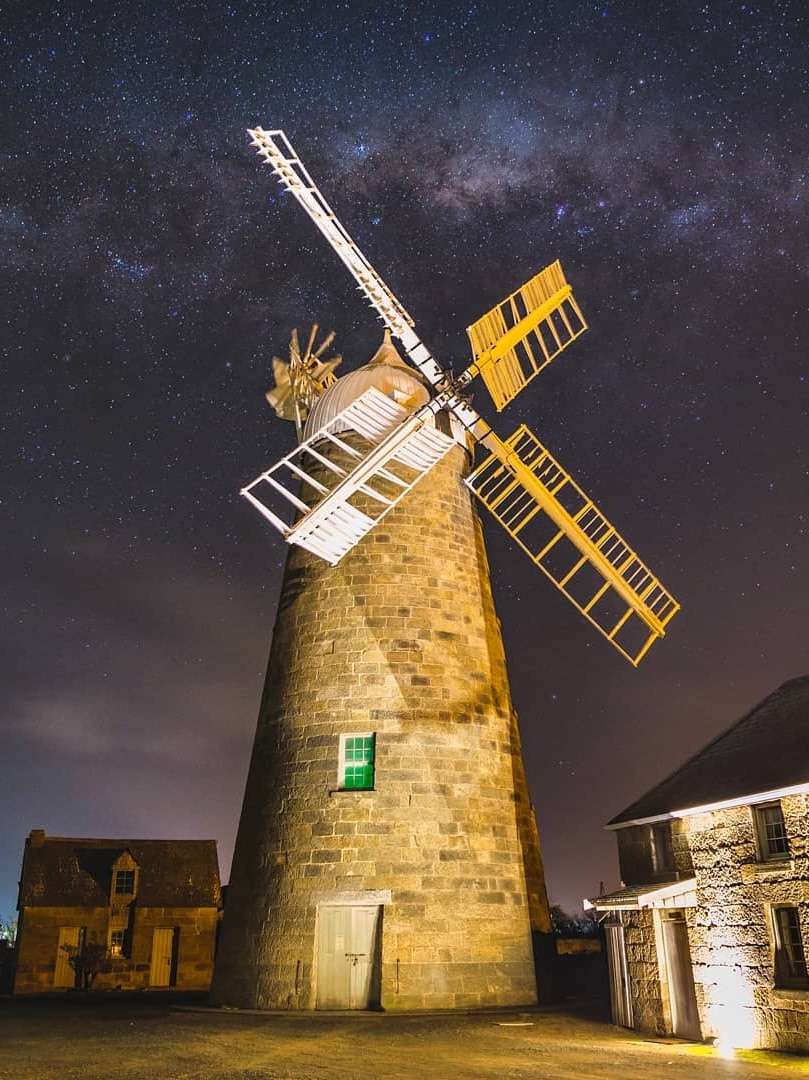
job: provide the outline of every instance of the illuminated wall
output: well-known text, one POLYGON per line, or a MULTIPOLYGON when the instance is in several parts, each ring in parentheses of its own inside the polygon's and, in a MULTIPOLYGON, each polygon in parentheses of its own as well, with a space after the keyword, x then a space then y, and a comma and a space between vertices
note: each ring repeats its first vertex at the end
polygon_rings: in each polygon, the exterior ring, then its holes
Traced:
MULTIPOLYGON (((702 1037, 727 1048, 762 1048, 809 1052, 809 983, 805 963, 809 955, 809 819, 807 794, 788 794, 778 799, 776 792, 765 805, 781 806, 785 850, 776 856, 764 854, 754 805, 735 806, 682 816, 671 822, 674 859, 669 881, 691 877, 696 879, 696 903, 684 909, 702 1037), (784 931, 776 928, 777 908, 786 908, 793 934, 785 961, 784 931)), ((667 982, 665 951, 661 946, 660 912, 647 908, 622 911, 635 1028, 659 1035, 672 1032, 672 1015, 667 982)), ((617 833, 622 876, 626 885, 647 884, 652 891, 666 879, 655 866, 651 826, 634 824, 617 833)))
POLYGON ((807 859, 809 824, 806 795, 791 795, 780 800, 789 843, 788 857, 774 861, 762 861, 750 806, 733 807, 683 818, 697 880, 698 903, 689 927, 696 988, 704 1034, 736 1047, 750 1046, 809 1051, 809 988, 776 987, 774 906, 789 905, 798 908, 804 955, 809 955, 809 863, 807 859))

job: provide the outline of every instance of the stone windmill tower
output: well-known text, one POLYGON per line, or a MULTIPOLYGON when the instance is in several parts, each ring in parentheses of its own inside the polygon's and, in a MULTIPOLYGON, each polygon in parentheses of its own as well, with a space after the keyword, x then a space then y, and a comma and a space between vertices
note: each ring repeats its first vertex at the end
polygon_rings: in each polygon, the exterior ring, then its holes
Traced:
POLYGON ((557 263, 470 328, 476 363, 456 380, 444 373, 412 330, 411 321, 339 224, 283 135, 256 130, 253 141, 324 232, 416 367, 405 362, 387 338, 371 362, 313 396, 302 443, 242 492, 291 542, 240 824, 212 993, 213 1002, 241 1007, 414 1009, 527 1004, 536 999, 532 936, 550 931, 541 863, 479 521, 470 498, 475 493, 583 613, 636 664, 678 609, 674 601, 525 427, 502 443, 460 394, 463 387, 480 372, 500 407, 586 327, 557 263), (472 442, 482 442, 490 456, 470 475, 472 442), (547 556, 566 544, 576 553, 564 570, 547 556), (543 519, 552 538, 539 540, 538 519, 543 519), (516 350, 521 344, 532 361, 529 369, 516 350), (283 506, 292 506, 296 520, 288 524, 283 506), (637 623, 642 637, 624 636, 637 623))

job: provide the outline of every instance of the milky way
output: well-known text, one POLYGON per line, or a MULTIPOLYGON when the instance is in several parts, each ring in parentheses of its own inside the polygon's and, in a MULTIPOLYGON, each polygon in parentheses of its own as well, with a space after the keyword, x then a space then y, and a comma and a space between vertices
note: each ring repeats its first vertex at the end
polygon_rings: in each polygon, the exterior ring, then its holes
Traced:
POLYGON ((464 327, 558 256, 592 328, 496 421, 502 436, 527 421, 681 601, 684 610, 636 673, 605 645, 494 527, 486 530, 551 894, 569 906, 618 878, 605 821, 783 680, 807 672, 809 335, 807 25, 796 4, 684 3, 665 13, 643 3, 453 4, 260 4, 225 4, 16 6, 3 35, 0 253, 2 280, 3 625, 0 916, 11 912, 24 836, 36 826, 58 835, 215 836, 227 876, 284 556, 283 544, 238 497, 238 488, 293 444, 292 427, 276 421, 264 401, 273 353, 282 353, 293 326, 335 328, 345 370, 368 360, 382 331, 332 252, 250 148, 246 127, 284 128, 353 236, 405 305, 438 358, 461 368, 468 356, 464 327))

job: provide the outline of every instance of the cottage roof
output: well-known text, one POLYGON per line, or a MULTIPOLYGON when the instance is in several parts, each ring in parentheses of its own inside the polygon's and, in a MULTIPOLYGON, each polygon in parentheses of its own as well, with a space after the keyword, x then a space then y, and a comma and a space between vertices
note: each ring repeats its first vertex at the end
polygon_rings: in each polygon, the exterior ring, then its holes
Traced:
POLYGON ((142 840, 51 837, 34 830, 26 842, 19 895, 19 907, 38 906, 109 906, 113 864, 124 852, 128 852, 138 866, 137 902, 139 906, 192 907, 219 906, 220 890, 216 840, 142 840))
POLYGON ((785 683, 661 782, 610 821, 608 828, 666 816, 693 808, 721 803, 809 783, 809 676, 802 676, 785 683))

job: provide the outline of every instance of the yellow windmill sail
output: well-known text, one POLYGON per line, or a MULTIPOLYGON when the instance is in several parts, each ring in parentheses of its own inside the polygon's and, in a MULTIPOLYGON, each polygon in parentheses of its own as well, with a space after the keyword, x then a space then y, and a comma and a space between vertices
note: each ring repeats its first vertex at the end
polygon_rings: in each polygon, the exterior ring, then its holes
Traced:
POLYGON ((569 600, 636 667, 653 643, 664 635, 665 627, 680 607, 601 512, 524 424, 505 443, 491 433, 486 438, 487 447, 494 450, 467 479, 467 484, 512 537, 569 600))
POLYGON ((588 328, 558 260, 547 267, 469 327, 467 331, 474 355, 474 367, 481 376, 498 410, 502 410, 512 399, 562 351, 588 328))

